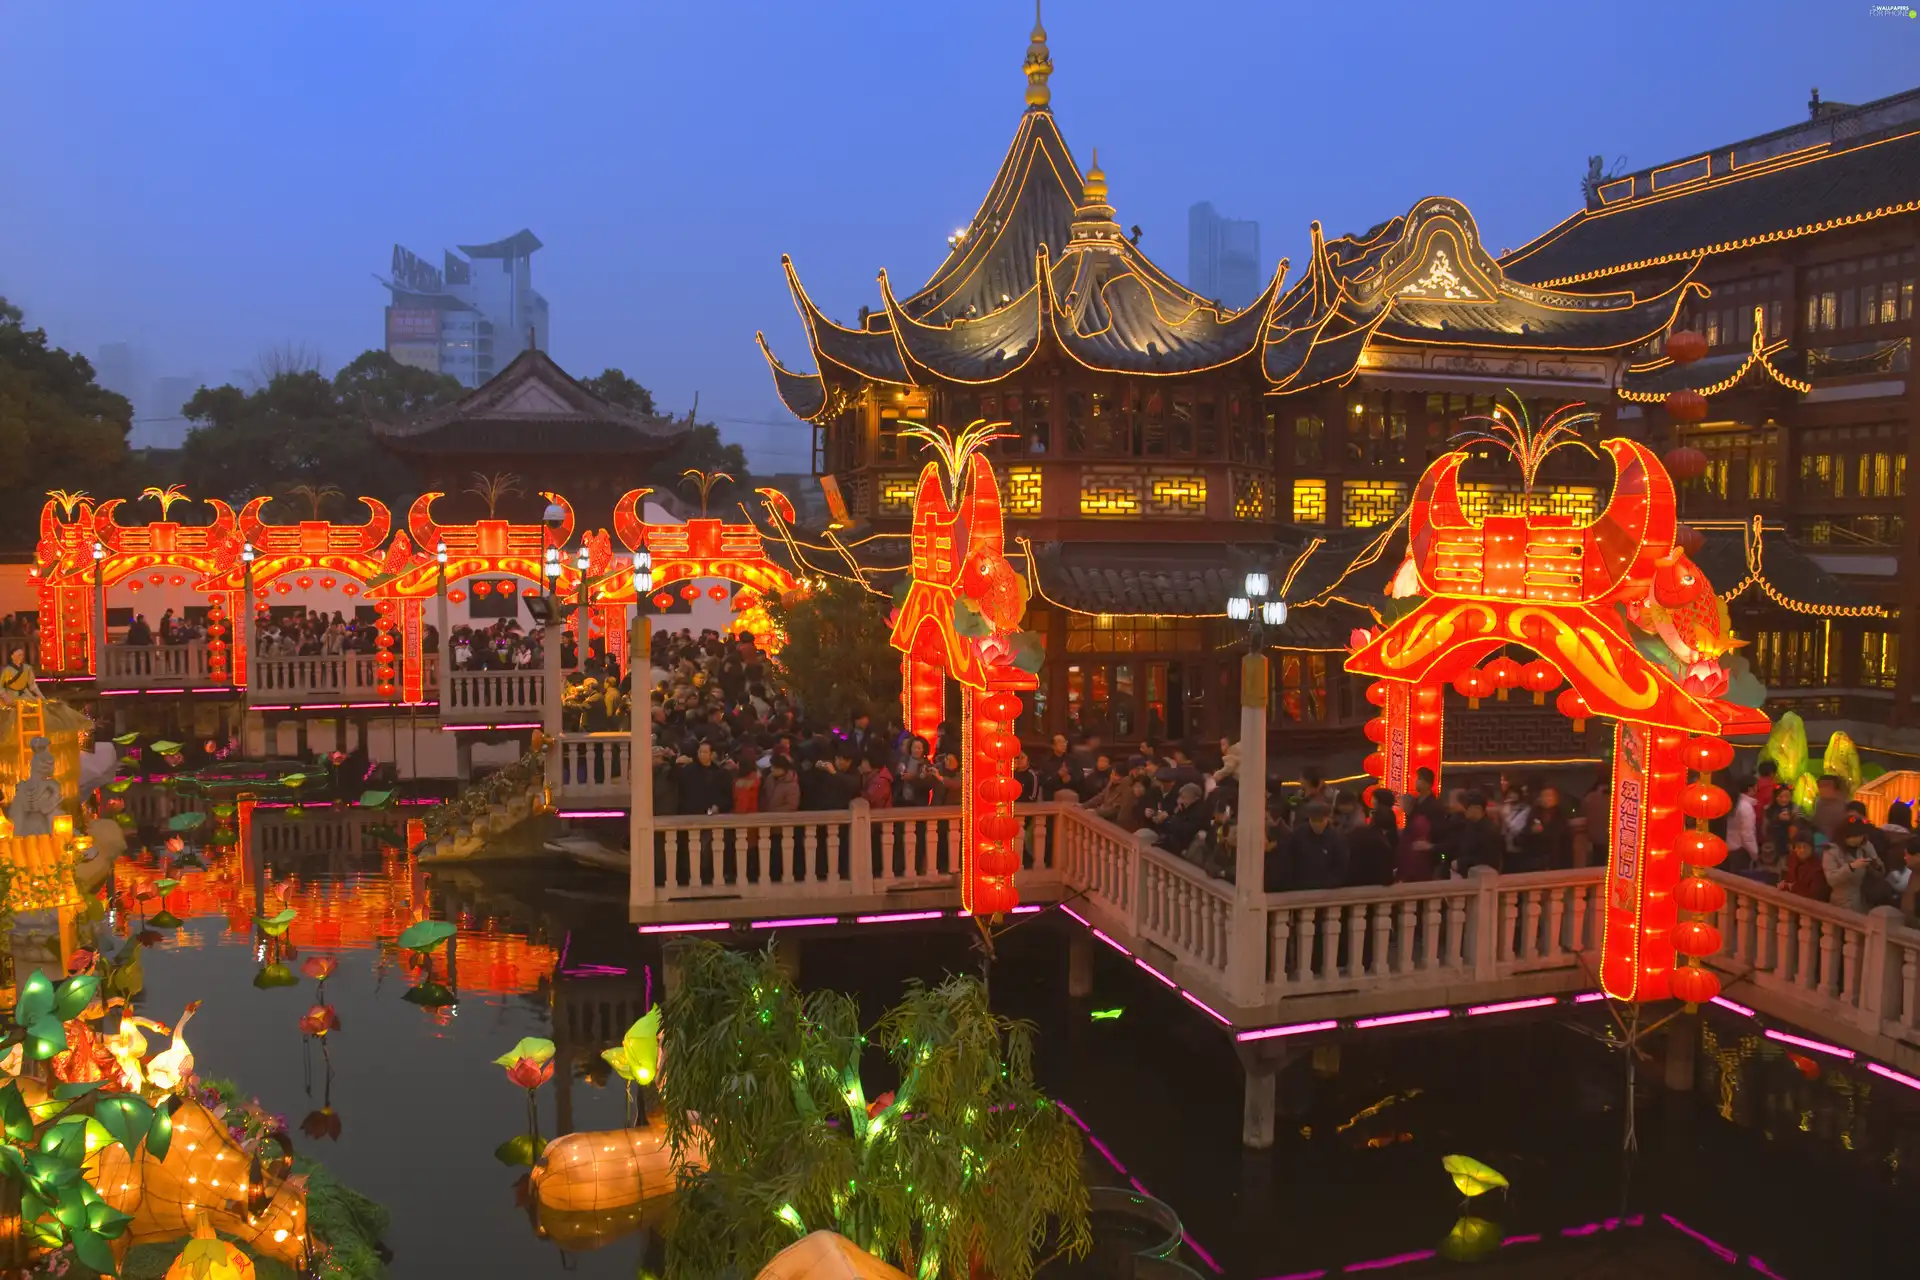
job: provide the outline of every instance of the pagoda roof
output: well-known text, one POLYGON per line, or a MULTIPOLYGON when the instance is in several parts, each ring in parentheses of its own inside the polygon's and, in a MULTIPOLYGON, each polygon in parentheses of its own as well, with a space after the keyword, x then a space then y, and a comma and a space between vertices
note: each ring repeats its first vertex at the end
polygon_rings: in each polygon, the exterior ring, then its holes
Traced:
POLYGON ((543 247, 543 243, 528 229, 524 228, 508 237, 489 243, 474 245, 460 245, 457 247, 471 259, 491 259, 525 257, 543 247))
POLYGON ((1742 524, 1695 524, 1704 541, 1692 559, 1715 585, 1720 598, 1730 604, 1747 595, 1751 604, 1762 605, 1768 601, 1796 612, 1819 616, 1886 616, 1886 610, 1873 604, 1862 592, 1822 567, 1779 527, 1767 528, 1758 519, 1742 524))
POLYGON ((682 420, 663 418, 619 407, 593 394, 542 351, 533 348, 522 352, 490 381, 453 402, 404 423, 375 423, 374 434, 388 449, 409 454, 524 453, 579 453, 656 454, 674 446, 692 428, 682 420))
MULTIPOLYGON (((1590 204, 1501 260, 1513 277, 1540 284, 1568 284, 1608 274, 1694 259, 1920 209, 1920 129, 1911 118, 1876 132, 1846 136, 1849 117, 1871 129, 1884 104, 1867 104, 1802 127, 1825 135, 1782 153, 1772 135, 1600 183, 1590 204)), ((1885 102, 1896 105, 1916 96, 1909 94, 1885 102)))

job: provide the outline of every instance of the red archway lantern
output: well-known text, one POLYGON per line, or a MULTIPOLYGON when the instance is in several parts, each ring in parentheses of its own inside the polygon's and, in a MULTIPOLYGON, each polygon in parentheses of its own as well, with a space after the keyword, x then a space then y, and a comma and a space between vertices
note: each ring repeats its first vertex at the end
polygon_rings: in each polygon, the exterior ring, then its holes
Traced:
POLYGON ((1543 658, 1528 661, 1521 669, 1521 685, 1531 692, 1535 705, 1544 705, 1546 693, 1554 689, 1563 681, 1556 665, 1543 658))
POLYGON ((1696 1005, 1709 1002, 1720 994, 1721 985, 1717 975, 1700 965, 1691 964, 1675 969, 1671 976, 1671 987, 1673 995, 1689 1005, 1696 1005))
POLYGON ((1706 921, 1688 920, 1675 926, 1673 936, 1675 950, 1686 956, 1698 958, 1718 954, 1722 945, 1722 937, 1719 929, 1706 921))
POLYGON ((1454 680, 1454 687, 1458 693, 1467 698, 1470 708, 1477 708, 1481 699, 1494 692, 1495 686, 1484 670, 1476 668, 1467 668, 1459 673, 1454 680))
POLYGON ((1521 666, 1510 657, 1503 655, 1496 658, 1483 669, 1497 691, 1497 698, 1505 701, 1508 691, 1521 683, 1521 666))
POLYGON ((1584 732, 1586 719, 1591 718, 1591 709, 1583 695, 1575 688, 1570 687, 1560 692, 1556 699, 1555 706, 1558 711, 1572 721, 1572 727, 1575 732, 1584 732))
POLYGON ((1699 773, 1712 773, 1726 768, 1733 760, 1733 747, 1722 739, 1710 736, 1690 738, 1683 755, 1689 768, 1699 773))
POLYGON ((1719 911, 1727 900, 1726 890, 1714 881, 1701 876, 1690 876, 1681 880, 1675 891, 1675 902, 1681 910, 1704 914, 1709 914, 1719 911))

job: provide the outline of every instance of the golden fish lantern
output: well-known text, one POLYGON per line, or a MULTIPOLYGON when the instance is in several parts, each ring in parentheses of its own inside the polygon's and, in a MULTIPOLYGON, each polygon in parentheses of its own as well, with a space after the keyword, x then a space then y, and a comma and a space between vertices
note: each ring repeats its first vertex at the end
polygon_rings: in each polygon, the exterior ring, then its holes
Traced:
POLYGON ((135 1243, 177 1239, 191 1230, 198 1214, 206 1214, 216 1228, 251 1248, 255 1253, 297 1267, 306 1250, 306 1178, 297 1174, 277 1181, 269 1174, 265 1188, 250 1184, 250 1160, 220 1123, 196 1101, 186 1100, 173 1115, 171 1141, 164 1161, 145 1157, 145 1187, 129 1230, 135 1243), (264 1198, 264 1207, 251 1209, 264 1198))
POLYGON ((908 1280, 905 1274, 836 1233, 823 1230, 811 1233, 779 1253, 757 1274, 756 1280, 908 1280))
POLYGON ((674 1176, 671 1153, 663 1120, 657 1119, 651 1127, 565 1135, 548 1144, 531 1174, 531 1185, 542 1207, 564 1213, 607 1210, 629 1206, 673 1190, 674 1176))
POLYGON ((206 1214, 202 1212, 196 1220, 192 1236, 183 1250, 165 1273, 165 1280, 253 1280, 257 1272, 252 1261, 236 1246, 219 1238, 206 1214))

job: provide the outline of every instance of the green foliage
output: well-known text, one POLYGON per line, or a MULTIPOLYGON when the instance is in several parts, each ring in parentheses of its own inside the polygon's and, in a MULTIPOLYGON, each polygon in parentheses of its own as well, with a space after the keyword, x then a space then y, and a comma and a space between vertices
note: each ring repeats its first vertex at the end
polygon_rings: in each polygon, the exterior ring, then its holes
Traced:
POLYGON ((129 478, 127 439, 133 410, 125 398, 98 385, 92 365, 83 357, 49 345, 45 330, 25 328, 23 312, 0 296, 0 545, 15 549, 31 548, 37 536, 37 522, 46 490, 83 483, 97 492, 117 491, 129 478))
POLYGON ((1851 795, 1862 782, 1862 770, 1858 750, 1848 734, 1836 730, 1830 737, 1823 756, 1822 772, 1840 777, 1845 781, 1847 794, 1851 795))
POLYGON ((196 424, 188 433, 181 458, 185 483, 193 494, 242 501, 267 490, 291 497, 298 491, 309 497, 280 519, 300 518, 314 495, 332 488, 351 495, 368 494, 397 506, 411 490, 412 477, 374 441, 375 421, 403 421, 461 396, 465 389, 454 379, 400 364, 384 351, 367 351, 329 379, 311 368, 282 371, 264 386, 248 392, 232 385, 200 389, 181 411, 196 424))
POLYGON ((1037 1250, 1051 1240, 1070 1257, 1084 1253, 1090 1242, 1079 1133, 1033 1083, 1031 1026, 994 1015, 982 984, 964 976, 934 988, 916 987, 864 1035, 853 998, 837 992, 799 993, 767 953, 752 956, 704 943, 690 950, 666 1010, 660 1089, 683 1192, 668 1234, 669 1272, 693 1280, 753 1274, 800 1233, 827 1227, 923 1280, 982 1273, 1004 1280, 1030 1280, 1037 1250), (883 1051, 900 1081, 894 1093, 870 1100, 859 1070, 869 1039, 883 1051), (704 1141, 704 1168, 694 1157, 704 1141))
POLYGON ((876 596, 851 580, 829 579, 790 605, 772 599, 768 603, 770 616, 786 638, 775 664, 779 678, 815 722, 845 725, 861 710, 882 720, 900 696, 900 654, 890 646, 886 597, 876 596))
POLYGON ((611 367, 594 377, 581 379, 582 386, 593 394, 621 408, 649 415, 656 414, 654 398, 649 390, 628 376, 620 369, 611 367))
POLYGON ((1798 714, 1788 710, 1776 720, 1759 757, 1760 762, 1771 761, 1776 765, 1778 782, 1791 787, 1806 770, 1809 753, 1804 722, 1798 714))
POLYGON ((411 925, 398 936, 397 943, 401 948, 424 956, 442 945, 456 933, 455 926, 445 921, 423 920, 411 925))

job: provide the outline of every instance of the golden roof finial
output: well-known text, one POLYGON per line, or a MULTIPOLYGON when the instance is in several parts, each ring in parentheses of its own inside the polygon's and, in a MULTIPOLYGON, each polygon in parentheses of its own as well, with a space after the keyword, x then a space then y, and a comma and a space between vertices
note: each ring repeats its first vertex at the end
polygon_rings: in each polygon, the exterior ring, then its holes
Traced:
POLYGON ((1099 166, 1097 147, 1092 152, 1092 165, 1084 177, 1085 205, 1103 205, 1107 203, 1108 191, 1107 176, 1099 166))
POLYGON ((1053 68, 1040 11, 1040 0, 1036 0, 1036 21, 1030 37, 1030 43, 1022 66, 1028 82, 1025 98, 1029 108, 1046 108, 1051 100, 1048 79, 1053 68))

